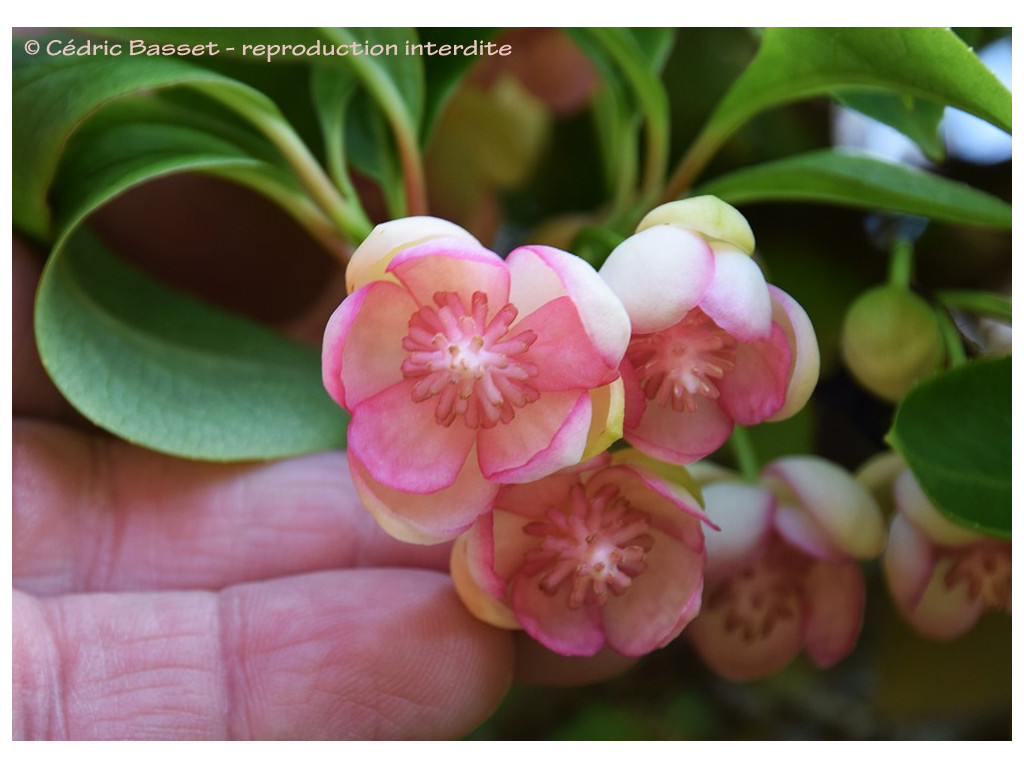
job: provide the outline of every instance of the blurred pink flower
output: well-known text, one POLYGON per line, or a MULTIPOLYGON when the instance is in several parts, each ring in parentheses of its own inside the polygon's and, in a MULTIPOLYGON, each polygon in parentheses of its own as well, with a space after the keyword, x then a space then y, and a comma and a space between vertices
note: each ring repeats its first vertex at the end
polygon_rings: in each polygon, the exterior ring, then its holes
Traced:
POLYGON ((893 492, 896 513, 891 523, 889 538, 883 561, 885 577, 890 591, 900 612, 921 634, 937 640, 950 640, 967 632, 987 610, 1011 612, 1012 584, 1012 546, 1010 541, 996 539, 958 525, 939 513, 926 497, 909 469, 903 469, 895 481, 893 492))
POLYGON ((731 435, 734 424, 750 425, 793 416, 806 402, 817 381, 819 360, 816 337, 806 313, 789 295, 767 283, 751 255, 754 236, 738 211, 715 198, 703 197, 680 201, 655 209, 641 223, 638 231, 613 251, 599 272, 626 306, 632 325, 632 335, 622 367, 626 396, 625 436, 633 445, 658 458, 683 464, 697 461, 719 448, 731 435))
POLYGON ((605 422, 622 416, 612 403, 618 365, 628 340, 628 319, 620 303, 589 265, 571 254, 543 246, 521 247, 503 260, 455 226, 426 216, 382 224, 353 256, 347 276, 351 291, 327 324, 323 350, 323 377, 328 393, 353 415, 348 430, 348 454, 356 487, 365 504, 389 533, 408 542, 429 543, 453 538, 490 507, 500 483, 528 482, 580 461, 588 450, 603 450, 617 432, 605 422))
POLYGON ((591 656, 606 646, 627 657, 641 656, 674 640, 699 611, 705 558, 700 505, 687 491, 635 466, 614 464, 608 454, 527 485, 505 486, 499 494, 494 509, 457 540, 452 557, 452 575, 458 592, 474 616, 503 628, 520 628, 555 652, 570 656, 591 656))
POLYGON ((862 623, 865 594, 863 579, 857 560, 877 556, 884 546, 885 534, 881 513, 870 494, 843 469, 818 457, 784 457, 764 467, 758 486, 720 478, 703 487, 707 516, 722 528, 706 537, 708 556, 704 607, 687 634, 700 657, 721 676, 740 681, 759 678, 783 668, 805 647, 815 665, 828 668, 846 656, 855 645, 862 623))

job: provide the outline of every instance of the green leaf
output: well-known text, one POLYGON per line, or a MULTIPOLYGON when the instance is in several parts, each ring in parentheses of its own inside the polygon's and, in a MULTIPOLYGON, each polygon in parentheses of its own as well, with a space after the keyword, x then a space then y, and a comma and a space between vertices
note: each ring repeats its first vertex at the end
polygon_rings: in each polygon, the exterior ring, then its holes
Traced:
POLYGON ((973 361, 926 380, 910 391, 900 405, 887 440, 901 454, 928 497, 938 510, 956 522, 990 535, 1006 538, 1011 537, 1011 357, 973 361))
POLYGON ((640 194, 647 203, 652 203, 663 183, 668 161, 669 133, 669 104, 664 85, 658 75, 672 46, 674 32, 669 29, 588 28, 569 30, 574 40, 595 64, 605 81, 608 104, 600 104, 597 113, 607 171, 616 193, 616 209, 621 210, 631 203, 618 179, 620 173, 631 179, 635 174, 635 158, 628 154, 635 151, 638 118, 642 116, 645 129, 644 172, 640 194))
POLYGON ((667 197, 678 197, 688 189, 724 141, 743 124, 764 110, 797 100, 858 90, 871 93, 888 92, 962 109, 1011 132, 1012 98, 1009 90, 951 30, 944 28, 837 27, 833 28, 770 28, 765 31, 756 57, 725 94, 667 185, 667 197))
POLYGON ((696 193, 715 195, 733 204, 781 200, 794 200, 840 204, 875 210, 885 210, 924 216, 943 221, 1006 229, 1012 227, 1012 207, 1000 199, 961 183, 905 166, 888 163, 858 153, 821 150, 743 169, 717 178, 701 186, 696 193))
POLYGON ((855 87, 886 90, 960 108, 1010 132, 1012 117, 1012 99, 1005 86, 951 30, 944 28, 910 28, 838 27, 834 28, 771 28, 765 31, 762 45, 755 59, 722 100, 709 122, 717 130, 731 130, 766 108, 794 100, 855 87))
POLYGON ((319 355, 262 327, 200 303, 164 287, 111 256, 95 239, 80 230, 61 251, 51 255, 41 280, 36 309, 36 330, 41 359, 60 390, 79 411, 102 427, 134 443, 166 453, 197 459, 223 461, 273 458, 343 447, 348 416, 330 400, 322 385, 319 355))
POLYGON ((918 99, 902 97, 896 94, 884 93, 849 92, 841 91, 832 95, 844 105, 899 131, 916 143, 926 157, 935 162, 942 162, 945 158, 945 145, 940 135, 939 128, 945 109, 940 105, 918 99))
POLYGON ((130 188, 155 178, 182 172, 199 172, 223 177, 249 187, 269 198, 289 213, 330 251, 343 257, 345 245, 339 239, 331 223, 308 198, 291 173, 259 157, 275 154, 273 147, 258 136, 235 132, 228 125, 223 132, 241 140, 245 147, 210 133, 212 123, 193 112, 188 113, 188 120, 177 122, 182 116, 172 106, 141 100, 120 100, 91 117, 69 140, 51 190, 56 235, 54 248, 59 249, 63 240, 91 213, 130 188), (187 124, 193 120, 203 127, 199 128, 187 124))
POLYGON ((63 149, 71 135, 90 114, 120 98, 162 88, 189 86, 211 96, 279 135, 286 132, 284 120, 272 102, 260 93, 240 83, 174 58, 148 58, 141 63, 126 57, 27 57, 15 46, 13 112, 18 118, 15 122, 14 144, 17 148, 12 162, 14 223, 17 228, 40 240, 48 240, 53 234, 47 196, 63 149))
POLYGON ((333 180, 346 195, 354 195, 346 167, 345 150, 345 124, 347 110, 351 99, 358 87, 358 82, 353 73, 334 67, 318 67, 313 68, 311 87, 313 103, 320 126, 323 139, 327 166, 333 180))

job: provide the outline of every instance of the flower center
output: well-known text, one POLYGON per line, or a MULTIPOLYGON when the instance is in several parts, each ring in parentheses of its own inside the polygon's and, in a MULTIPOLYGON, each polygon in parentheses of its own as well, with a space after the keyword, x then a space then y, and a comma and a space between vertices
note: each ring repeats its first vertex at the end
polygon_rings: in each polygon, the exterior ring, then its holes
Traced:
POLYGON ((505 304, 490 320, 487 295, 479 291, 474 293, 468 311, 456 292, 438 292, 433 295, 435 306, 425 305, 409 318, 409 334, 401 341, 408 354, 401 367, 404 377, 416 380, 412 390, 412 400, 417 403, 436 397, 435 418, 440 425, 449 426, 461 417, 469 428, 489 428, 513 420, 514 410, 536 400, 540 393, 527 382, 538 373, 537 367, 523 358, 538 337, 532 330, 510 335, 509 328, 519 312, 513 304, 505 304))
POLYGON ((952 563, 945 577, 945 587, 952 591, 961 582, 966 584, 969 596, 973 600, 979 600, 986 609, 1001 609, 1010 612, 1012 591, 1012 569, 1011 552, 1008 546, 996 544, 980 544, 947 551, 952 563))
POLYGON ((564 583, 569 585, 567 601, 570 609, 578 609, 590 600, 604 606, 611 595, 619 596, 625 593, 634 579, 647 568, 646 558, 654 543, 653 537, 647 533, 651 516, 632 508, 619 494, 619 488, 612 484, 603 485, 594 496, 588 499, 583 485, 577 484, 571 489, 567 511, 552 507, 546 512, 546 519, 532 521, 524 526, 523 532, 542 539, 540 545, 527 553, 521 573, 529 577, 540 575, 539 588, 550 596, 556 595, 564 583))
POLYGON ((727 633, 738 634, 746 644, 765 639, 783 622, 799 621, 802 611, 802 580, 811 563, 806 557, 776 543, 771 545, 764 557, 733 578, 717 586, 711 593, 706 602, 707 610, 725 610, 724 627, 727 633))
POLYGON ((665 330, 646 334, 637 334, 631 339, 626 355, 635 369, 646 398, 679 411, 694 412, 697 407, 696 396, 717 399, 720 394, 715 382, 734 367, 736 341, 725 331, 720 328, 700 309, 693 309, 677 324, 665 330))

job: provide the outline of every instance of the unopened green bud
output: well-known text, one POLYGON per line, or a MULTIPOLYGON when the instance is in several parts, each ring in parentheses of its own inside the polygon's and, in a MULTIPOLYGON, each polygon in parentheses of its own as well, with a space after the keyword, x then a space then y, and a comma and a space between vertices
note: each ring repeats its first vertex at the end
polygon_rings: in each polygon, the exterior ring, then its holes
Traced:
POLYGON ((932 308, 923 299, 906 289, 895 285, 885 285, 869 290, 856 299, 847 312, 842 330, 841 347, 844 361, 857 381, 872 393, 891 402, 897 402, 914 384, 937 370, 944 359, 944 348, 938 320, 932 308))

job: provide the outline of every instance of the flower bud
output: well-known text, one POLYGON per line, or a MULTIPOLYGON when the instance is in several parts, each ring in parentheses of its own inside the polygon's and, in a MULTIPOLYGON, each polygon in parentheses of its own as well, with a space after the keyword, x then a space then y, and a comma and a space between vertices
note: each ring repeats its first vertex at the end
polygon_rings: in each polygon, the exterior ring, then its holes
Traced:
POLYGON ((918 381, 936 371, 943 361, 944 353, 939 324, 932 308, 916 294, 895 285, 883 285, 868 291, 857 298, 847 312, 842 331, 841 346, 844 361, 857 381, 872 393, 891 402, 896 402, 918 381))

